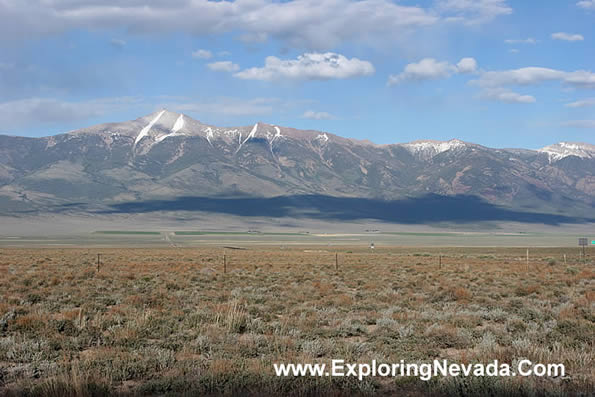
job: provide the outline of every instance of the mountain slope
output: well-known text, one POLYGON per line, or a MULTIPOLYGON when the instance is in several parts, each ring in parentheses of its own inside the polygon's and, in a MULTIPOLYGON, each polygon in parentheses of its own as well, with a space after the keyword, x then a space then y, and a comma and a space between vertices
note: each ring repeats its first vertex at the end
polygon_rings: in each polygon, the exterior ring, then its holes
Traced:
POLYGON ((559 143, 536 151, 521 149, 492 149, 458 140, 447 141, 418 141, 402 144, 381 145, 345 138, 325 132, 299 130, 261 123, 243 127, 224 128, 207 125, 182 114, 161 110, 133 121, 104 124, 43 138, 0 136, 0 212, 50 210, 76 204, 99 207, 125 202, 191 196, 248 195, 262 197, 314 194, 331 196, 371 198, 389 200, 433 194, 445 196, 465 195, 478 197, 490 203, 518 209, 559 213, 587 214, 595 204, 595 150, 593 144, 559 143))

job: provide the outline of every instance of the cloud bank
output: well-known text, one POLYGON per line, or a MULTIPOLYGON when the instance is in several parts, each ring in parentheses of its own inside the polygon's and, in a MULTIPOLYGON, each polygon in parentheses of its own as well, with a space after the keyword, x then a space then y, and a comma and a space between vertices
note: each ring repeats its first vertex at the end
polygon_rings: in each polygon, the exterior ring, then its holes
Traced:
POLYGON ((35 0, 23 1, 7 0, 0 2, 0 36, 13 40, 64 32, 76 29, 119 29, 138 34, 153 34, 157 32, 182 32, 200 36, 216 34, 233 33, 244 41, 264 41, 270 38, 282 40, 291 46, 311 50, 327 50, 349 40, 383 40, 418 29, 443 23, 478 24, 512 12, 505 0, 437 0, 426 7, 398 3, 388 0, 294 0, 290 1, 262 0, 213 1, 209 0, 156 0, 149 2, 134 0, 35 0))

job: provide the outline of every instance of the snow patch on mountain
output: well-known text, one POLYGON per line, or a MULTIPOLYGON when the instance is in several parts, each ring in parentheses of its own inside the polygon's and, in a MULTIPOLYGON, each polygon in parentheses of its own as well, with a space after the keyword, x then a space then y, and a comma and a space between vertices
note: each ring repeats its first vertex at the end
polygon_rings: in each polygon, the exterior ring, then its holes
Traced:
POLYGON ((551 163, 555 162, 570 156, 574 156, 587 159, 591 158, 595 158, 595 145, 581 143, 561 142, 556 144, 550 145, 538 150, 538 152, 543 153, 548 155, 549 161, 551 163))
POLYGON ((165 110, 162 110, 148 125, 143 128, 137 136, 134 143, 133 148, 134 149, 138 143, 139 142, 146 136, 147 136, 149 132, 155 123, 157 123, 161 117, 165 112, 165 110))
POLYGON ((277 139, 285 137, 281 134, 280 128, 274 125, 275 133, 272 137, 269 138, 269 136, 267 132, 267 137, 269 140, 271 145, 277 139))
POLYGON ((323 134, 319 134, 315 139, 325 143, 329 140, 329 138, 326 133, 321 133, 323 134))
POLYGON ((184 119, 183 114, 180 114, 173 127, 171 130, 172 133, 176 133, 177 132, 184 127, 184 119))
POLYGON ((457 139, 453 139, 448 141, 424 140, 414 141, 409 143, 399 144, 415 156, 424 159, 430 159, 439 154, 451 150, 466 147, 466 143, 457 139))
POLYGON ((254 137, 258 129, 258 123, 256 123, 253 127, 251 131, 244 141, 243 140, 242 145, 250 139, 254 137))
POLYGON ((207 127, 204 131, 206 134, 206 138, 209 143, 212 146, 211 138, 213 138, 213 131, 211 127, 207 127))

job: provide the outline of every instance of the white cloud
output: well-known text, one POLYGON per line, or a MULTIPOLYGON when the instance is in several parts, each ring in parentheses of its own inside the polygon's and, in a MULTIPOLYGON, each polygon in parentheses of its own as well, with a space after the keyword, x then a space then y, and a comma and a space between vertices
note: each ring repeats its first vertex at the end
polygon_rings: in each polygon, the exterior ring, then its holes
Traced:
POLYGON ((493 100, 508 103, 533 103, 537 101, 533 96, 529 95, 523 95, 510 90, 502 89, 487 89, 482 92, 481 97, 485 99, 493 100))
POLYGON ((433 80, 450 77, 454 73, 474 73, 477 69, 477 63, 475 59, 467 57, 462 59, 455 65, 445 61, 438 61, 433 58, 425 58, 417 63, 411 63, 405 66, 404 71, 397 75, 390 75, 388 81, 388 85, 394 85, 406 81, 416 81, 433 80))
POLYGON ((467 58, 462 58, 456 65, 458 73, 473 73, 477 71, 477 62, 474 58, 466 57, 467 58))
MULTIPOLYGON (((512 86, 524 86, 535 85, 550 81, 557 81, 579 88, 595 88, 595 73, 588 71, 581 70, 572 72, 567 72, 553 69, 537 67, 527 67, 518 69, 499 71, 483 71, 478 79, 470 81, 471 84, 482 88, 482 98, 512 103, 530 103, 535 102, 535 97, 528 95, 521 95, 505 87, 512 86)), ((569 107, 577 107, 581 105, 577 103, 566 105, 569 107)))
POLYGON ((404 81, 414 80, 419 81, 437 79, 448 77, 457 69, 453 65, 445 61, 440 62, 432 58, 425 58, 417 63, 411 63, 405 66, 404 71, 397 75, 389 75, 389 85, 399 84, 404 81))
POLYGON ((365 76, 373 74, 375 70, 373 66, 370 62, 354 58, 349 59, 342 55, 328 52, 329 53, 307 53, 300 56, 294 60, 283 60, 271 55, 265 59, 265 65, 262 67, 255 67, 243 70, 233 75, 241 79, 273 81, 274 80, 317 80, 344 79, 365 76))
POLYGON ((310 110, 307 110, 302 116, 302 118, 316 120, 327 120, 334 119, 334 116, 329 113, 325 112, 318 112, 310 110))
POLYGON ((244 40, 263 40, 270 37, 282 40, 294 47, 322 50, 334 47, 348 40, 376 40, 395 36, 416 28, 437 24, 441 18, 433 9, 397 4, 390 0, 295 0, 291 1, 261 0, 214 1, 210 0, 157 0, 150 2, 135 0, 32 0, 28 1, 0 1, 0 36, 19 38, 63 32, 72 29, 121 29, 137 34, 153 34, 161 32, 183 32, 201 36, 236 32, 244 40))
POLYGON ((563 72, 552 69, 537 67, 526 67, 512 70, 498 71, 488 71, 483 73, 478 80, 475 80, 474 83, 481 86, 497 86, 513 84, 524 85, 536 84, 544 81, 561 79, 565 72, 563 72))
POLYGON ((567 121, 562 123, 561 125, 565 127, 580 128, 595 128, 595 120, 570 120, 572 121, 567 121))
POLYGON ((202 49, 198 49, 200 50, 197 50, 192 53, 192 57, 202 59, 209 59, 213 56, 211 51, 202 49))
POLYGON ((515 54, 521 52, 517 49, 513 48, 514 49, 509 49, 509 52, 515 54))
POLYGON ((446 19, 452 21, 462 21, 467 24, 475 24, 484 23, 497 17, 511 14, 513 10, 507 4, 506 0, 436 0, 437 8, 446 19))
POLYGON ((244 40, 257 41, 272 38, 280 40, 293 47, 319 51, 327 50, 351 40, 376 44, 380 40, 393 43, 392 38, 402 36, 418 29, 446 22, 468 25, 482 23, 512 12, 505 0, 437 0, 430 6, 405 5, 391 0, 295 0, 288 1, 268 0, 246 0, 224 1, 202 0, 155 0, 150 2, 135 0, 34 0, 23 1, 9 0, 0 2, 0 37, 10 37, 14 40, 62 32, 75 29, 116 29, 137 34, 153 34, 163 32, 182 32, 200 36, 232 33, 244 40))
POLYGON ((236 72, 240 69, 239 65, 236 64, 230 61, 218 61, 220 62, 215 62, 207 64, 208 68, 214 71, 229 72, 229 73, 236 72))
POLYGON ((595 10, 595 0, 583 0, 576 3, 577 6, 582 8, 585 9, 595 10))
POLYGON ((595 88, 595 73, 590 71, 580 70, 573 72, 566 72, 564 75, 564 81, 565 83, 579 87, 588 88, 595 88))
POLYGON ((537 42, 537 40, 533 38, 528 38, 526 39, 509 39, 505 40, 505 43, 508 44, 536 44, 537 42))
POLYGON ((595 98, 588 98, 586 99, 577 101, 565 104, 565 107, 576 108, 592 106, 595 106, 595 98))
POLYGON ((566 84, 584 88, 595 88, 595 73, 583 70, 568 72, 553 69, 538 67, 527 67, 518 69, 499 71, 488 71, 481 74, 480 78, 470 83, 483 87, 498 87, 508 85, 533 85, 549 81, 560 81, 566 84))
POLYGON ((559 32, 551 34, 551 38, 556 40, 571 41, 583 41, 584 39, 583 35, 577 34, 573 34, 562 32, 559 32))

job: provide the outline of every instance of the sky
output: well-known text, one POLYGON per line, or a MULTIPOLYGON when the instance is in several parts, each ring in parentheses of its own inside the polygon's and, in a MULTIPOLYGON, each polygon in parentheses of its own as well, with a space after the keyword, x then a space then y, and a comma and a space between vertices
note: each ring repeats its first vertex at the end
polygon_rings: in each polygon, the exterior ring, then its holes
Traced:
POLYGON ((220 126, 247 126, 259 121, 288 127, 319 130, 382 144, 407 142, 420 139, 446 140, 455 138, 492 147, 521 147, 534 149, 562 141, 595 143, 595 0, 568 1, 484 0, 249 0, 222 1, 206 0, 0 0, 0 134, 37 137, 57 134, 99 123, 132 120, 163 108, 185 114, 204 123, 220 126))

